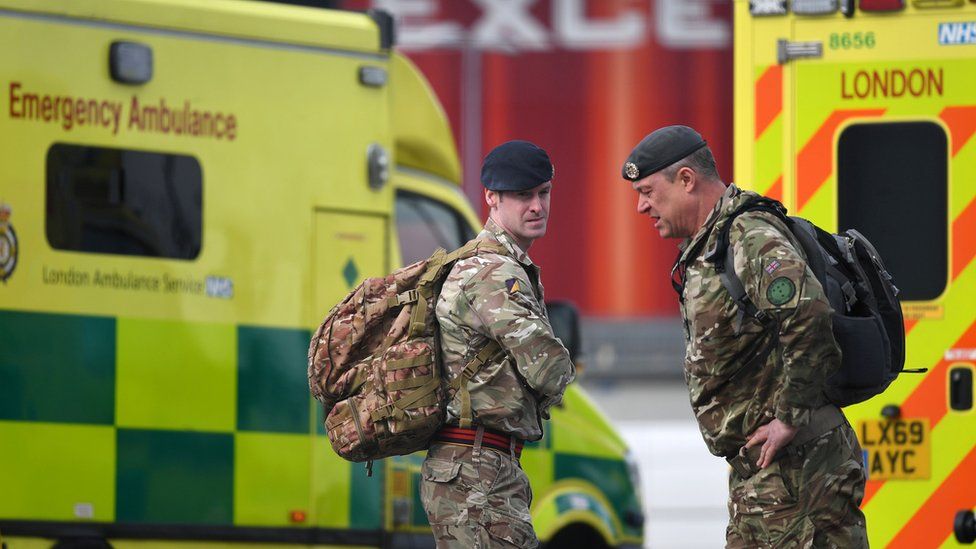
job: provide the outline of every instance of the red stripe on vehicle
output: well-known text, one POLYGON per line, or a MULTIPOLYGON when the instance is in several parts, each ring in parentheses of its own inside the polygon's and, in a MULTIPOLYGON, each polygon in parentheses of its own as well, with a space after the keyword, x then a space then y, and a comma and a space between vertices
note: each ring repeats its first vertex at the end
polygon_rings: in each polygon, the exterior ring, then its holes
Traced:
POLYGON ((955 513, 960 510, 971 510, 976 503, 976 448, 972 448, 966 456, 904 526, 888 546, 889 549, 896 548, 916 549, 926 547, 940 547, 952 534, 955 513))
POLYGON ((869 502, 884 484, 885 480, 867 480, 865 487, 865 493, 861 505, 862 509, 866 507, 869 502))
POLYGON ((781 202, 783 201, 783 178, 781 174, 767 191, 766 190, 765 196, 781 202))
POLYGON ((976 255, 976 200, 972 200, 959 216, 952 222, 952 235, 953 239, 952 250, 952 278, 955 279, 972 261, 976 255))
POLYGON ((949 127, 952 138, 952 149, 951 153, 954 157, 960 150, 976 132, 976 106, 951 106, 944 109, 939 115, 946 123, 949 127))
POLYGON ((911 331, 918 323, 918 319, 904 319, 904 329, 906 337, 911 331))
POLYGON ((782 113, 782 66, 777 64, 767 68, 755 83, 755 135, 757 140, 772 123, 782 113))

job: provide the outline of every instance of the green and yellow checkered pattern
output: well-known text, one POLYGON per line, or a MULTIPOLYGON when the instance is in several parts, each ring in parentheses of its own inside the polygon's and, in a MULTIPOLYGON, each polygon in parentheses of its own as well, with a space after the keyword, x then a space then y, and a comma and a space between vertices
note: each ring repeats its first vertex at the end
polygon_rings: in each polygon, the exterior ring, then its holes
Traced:
POLYGON ((85 517, 99 522, 271 526, 289 526, 291 511, 300 510, 311 516, 307 526, 379 528, 381 479, 368 479, 333 454, 320 428, 307 390, 305 350, 311 333, 305 330, 193 322, 61 315, 0 311, 3 348, 0 357, 0 447, 0 518, 30 520, 74 520, 85 517))

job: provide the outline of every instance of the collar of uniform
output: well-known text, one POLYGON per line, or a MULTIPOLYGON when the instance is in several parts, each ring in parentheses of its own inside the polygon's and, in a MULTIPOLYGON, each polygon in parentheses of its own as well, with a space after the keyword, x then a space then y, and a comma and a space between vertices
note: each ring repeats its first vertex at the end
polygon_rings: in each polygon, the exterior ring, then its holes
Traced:
POLYGON ((733 203, 735 198, 743 192, 730 182, 726 190, 711 211, 702 226, 694 236, 685 240, 678 246, 682 254, 680 261, 685 263, 689 258, 685 256, 692 250, 699 241, 707 237, 718 220, 728 213, 729 205, 733 203))
POLYGON ((526 266, 535 266, 525 251, 521 249, 510 234, 506 230, 489 218, 483 230, 478 238, 490 237, 502 244, 517 261, 526 266))

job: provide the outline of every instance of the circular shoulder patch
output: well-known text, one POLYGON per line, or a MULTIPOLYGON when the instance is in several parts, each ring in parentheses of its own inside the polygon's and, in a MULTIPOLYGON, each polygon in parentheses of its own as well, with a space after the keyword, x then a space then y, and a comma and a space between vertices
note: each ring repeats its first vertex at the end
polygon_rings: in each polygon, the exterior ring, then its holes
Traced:
POLYGON ((786 277, 779 277, 772 281, 767 289, 766 296, 769 302, 775 306, 779 306, 789 302, 794 296, 796 289, 794 282, 786 277))

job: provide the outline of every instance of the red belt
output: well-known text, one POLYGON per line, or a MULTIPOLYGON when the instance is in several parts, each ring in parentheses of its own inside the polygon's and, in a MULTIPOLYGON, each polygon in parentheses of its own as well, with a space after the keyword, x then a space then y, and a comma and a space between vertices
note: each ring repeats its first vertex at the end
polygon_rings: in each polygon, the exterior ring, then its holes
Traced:
MULTIPOLYGON (((515 457, 519 459, 523 446, 523 442, 516 438, 493 430, 483 429, 481 445, 487 447, 507 453, 514 452, 515 457)), ((478 429, 469 429, 452 426, 444 426, 434 437, 434 442, 440 442, 458 444, 469 446, 475 446, 478 429)))

